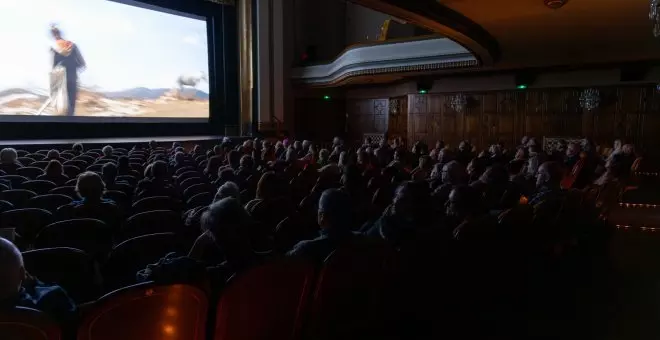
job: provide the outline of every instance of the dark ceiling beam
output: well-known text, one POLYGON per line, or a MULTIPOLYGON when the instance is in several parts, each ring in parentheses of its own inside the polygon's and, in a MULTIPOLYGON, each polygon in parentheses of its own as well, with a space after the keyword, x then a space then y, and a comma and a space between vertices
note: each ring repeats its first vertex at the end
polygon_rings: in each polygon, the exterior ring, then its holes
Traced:
POLYGON ((472 52, 478 58, 482 65, 493 65, 500 57, 500 49, 497 40, 482 27, 463 15, 441 4, 436 0, 347 0, 349 1, 401 19, 413 24, 443 35, 457 42, 472 52))

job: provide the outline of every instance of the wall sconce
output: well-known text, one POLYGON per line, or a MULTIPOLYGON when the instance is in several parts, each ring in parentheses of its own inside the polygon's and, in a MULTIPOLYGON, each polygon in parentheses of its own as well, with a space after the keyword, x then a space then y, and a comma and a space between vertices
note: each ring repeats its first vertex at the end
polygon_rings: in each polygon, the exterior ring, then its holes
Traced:
POLYGON ((450 100, 449 104, 452 109, 458 113, 462 113, 466 108, 468 103, 467 98, 464 94, 460 93, 450 97, 450 100))
POLYGON ((600 102, 600 94, 598 90, 593 88, 589 88, 582 91, 582 92, 579 98, 579 104, 581 108, 591 111, 599 106, 600 102))

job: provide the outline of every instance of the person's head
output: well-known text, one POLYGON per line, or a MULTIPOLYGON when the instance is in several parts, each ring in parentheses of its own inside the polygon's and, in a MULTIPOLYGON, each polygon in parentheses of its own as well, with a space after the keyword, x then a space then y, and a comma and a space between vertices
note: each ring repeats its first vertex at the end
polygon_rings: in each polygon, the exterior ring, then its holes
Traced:
POLYGON ((228 181, 221 185, 218 189, 214 197, 214 202, 220 201, 225 198, 232 198, 236 199, 240 201, 240 190, 237 184, 231 181, 228 181))
POLYGON ((429 187, 427 183, 423 181, 416 182, 414 181, 406 181, 399 185, 396 190, 392 201, 391 210, 392 214, 403 218, 410 219, 419 218, 429 201, 430 193, 429 187))
POLYGON ((108 157, 114 156, 113 155, 113 151, 114 151, 112 146, 108 145, 107 145, 102 148, 102 152, 103 156, 108 157))
POLYGON ((60 154, 59 151, 53 149, 53 150, 48 151, 46 158, 48 160, 56 160, 60 158, 60 154))
POLYGON ((254 160, 252 156, 248 155, 243 155, 240 160, 240 167, 243 169, 249 170, 253 169, 254 165, 254 160))
POLYGON ((175 163, 180 164, 184 162, 185 160, 185 154, 182 152, 176 152, 174 159, 175 163))
POLYGON ((50 30, 51 35, 53 38, 57 40, 62 39, 62 33, 60 29, 56 26, 55 25, 51 25, 50 30))
POLYGON ((459 143, 459 148, 458 146, 459 151, 464 152, 470 151, 471 150, 471 146, 470 146, 469 142, 468 142, 464 140, 459 143))
POLYGON ((341 146, 342 142, 341 138, 336 136, 336 137, 333 138, 333 147, 340 146, 341 146))
POLYGON ((148 144, 149 144, 149 148, 151 149, 155 149, 157 146, 157 142, 155 140, 151 140, 148 144))
POLYGON ((278 193, 278 178, 274 172, 267 172, 262 175, 257 185, 256 197, 260 199, 270 199, 276 197, 278 193))
POLYGON ((213 154, 216 155, 221 155, 223 151, 223 149, 221 145, 215 145, 213 148, 213 154))
POLYGON ((227 162, 230 167, 235 170, 239 168, 240 164, 241 155, 238 151, 232 150, 227 155, 227 162))
POLYGON ((293 150, 294 148, 297 152, 298 151, 302 150, 302 143, 300 141, 296 140, 295 142, 294 140, 293 146, 293 150))
POLYGON ((302 145, 302 147, 303 151, 307 152, 312 144, 311 141, 307 140, 303 140, 302 145))
POLYGON ((523 136, 521 139, 521 144, 522 146, 526 146, 529 141, 529 136, 523 136))
POLYGON ((463 184, 466 179, 466 171, 464 166, 460 162, 456 161, 451 161, 442 167, 441 174, 442 182, 446 184, 456 185, 463 184))
POLYGON ((427 155, 423 155, 419 157, 418 163, 418 167, 421 169, 428 169, 431 167, 432 161, 431 163, 431 158, 427 155))
POLYGON ((614 150, 620 150, 622 148, 623 144, 621 139, 616 139, 613 146, 614 150))
POLYGON ((446 215, 457 218, 461 220, 465 219, 466 217, 473 216, 478 213, 481 207, 481 200, 480 196, 476 190, 469 186, 458 186, 453 188, 449 195, 446 210, 446 215))
POLYGON ((109 162, 109 163, 104 164, 102 168, 102 177, 105 183, 108 184, 112 184, 115 182, 118 170, 117 171, 117 166, 114 164, 109 162))
POLYGON ((172 147, 171 148, 172 150, 176 150, 177 148, 181 147, 181 143, 180 142, 176 142, 176 141, 172 143, 172 147))
POLYGON ((0 279, 0 300, 10 299, 18 294, 21 288, 22 283, 26 278, 26 273, 21 252, 19 250, 13 243, 6 239, 0 237, 0 279))
POLYGON ((59 176, 63 174, 63 167, 61 163, 57 160, 50 160, 48 164, 45 169, 45 174, 49 176, 59 176))
POLYGON ((342 151, 339 155, 339 159, 338 166, 343 167, 347 165, 348 163, 348 154, 346 151, 342 151))
POLYGON ((446 149, 442 149, 438 151, 436 156, 437 158, 438 163, 445 164, 449 163, 450 162, 454 159, 454 155, 453 154, 450 150, 446 149))
POLYGON ((218 172, 218 170, 222 164, 222 158, 219 156, 213 156, 208 159, 205 170, 205 173, 210 176, 215 176, 218 172))
POLYGON ((17 152, 15 149, 11 148, 5 148, 0 151, 0 163, 7 164, 11 164, 15 163, 18 157, 17 152))
POLYGON ((194 146, 192 152, 195 155, 201 154, 202 153, 202 149, 200 145, 198 145, 198 144, 194 146))
POLYGON ((514 158, 517 160, 522 160, 526 159, 526 155, 527 153, 525 148, 523 147, 518 147, 514 158))
POLYGON ((249 237, 247 225, 249 220, 248 214, 237 199, 230 197, 226 197, 211 204, 206 212, 204 212, 201 218, 201 229, 210 234, 216 243, 223 251, 229 262, 239 260, 241 256, 250 250, 249 237))
POLYGON ((319 162, 323 163, 327 163, 330 156, 330 151, 326 149, 321 149, 319 153, 319 162))
POLYGON ((622 146, 622 150, 625 155, 633 155, 634 153, 634 145, 632 144, 625 144, 622 146))
POLYGON ((562 179, 563 175, 562 169, 560 165, 556 162, 545 162, 538 168, 536 176, 536 188, 558 188, 562 179))
POLYGON ((338 189, 328 189, 323 192, 319 200, 317 217, 317 221, 321 229, 326 230, 340 231, 351 230, 351 218, 353 209, 351 204, 351 200, 349 195, 343 191, 338 189))
POLYGON ((117 166, 119 170, 129 170, 130 168, 130 160, 128 156, 125 156, 123 155, 118 158, 118 164, 117 166))
POLYGON ((167 178, 168 172, 168 166, 166 162, 162 161, 157 161, 152 163, 152 167, 151 172, 153 178, 156 179, 163 180, 167 178))
POLYGON ((445 142, 441 140, 437 141, 436 140, 435 149, 437 150, 441 150, 445 148, 445 142))
POLYGON ((84 149, 82 144, 78 143, 74 143, 76 144, 73 144, 72 149, 74 152, 79 154, 83 152, 84 149))
POLYGON ((296 152, 294 148, 288 148, 286 152, 285 161, 288 163, 292 163, 297 157, 296 152))
POLYGON ((93 172, 88 171, 79 175, 77 180, 76 189, 77 194, 78 193, 79 197, 85 199, 85 200, 96 201, 100 200, 103 194, 105 189, 105 185, 101 177, 97 174, 93 172))
POLYGON ((569 143, 566 149, 566 156, 570 157, 574 157, 579 155, 580 149, 580 147, 575 143, 569 143))

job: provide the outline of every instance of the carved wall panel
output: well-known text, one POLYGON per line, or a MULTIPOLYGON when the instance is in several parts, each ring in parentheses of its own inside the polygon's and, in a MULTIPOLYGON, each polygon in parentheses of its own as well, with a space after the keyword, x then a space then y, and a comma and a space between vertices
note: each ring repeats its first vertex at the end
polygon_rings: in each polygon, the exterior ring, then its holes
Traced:
POLYGON ((403 111, 397 116, 391 114, 385 127, 376 118, 382 106, 393 98, 353 99, 348 106, 349 123, 353 135, 360 136, 365 132, 386 132, 390 135, 402 135, 405 130, 409 145, 419 139, 431 144, 440 139, 453 146, 465 138, 480 147, 500 141, 510 145, 516 145, 522 136, 526 135, 538 138, 556 136, 588 136, 598 143, 610 145, 615 138, 623 138, 652 153, 660 153, 660 95, 653 86, 635 86, 598 88, 601 94, 600 106, 591 112, 582 109, 578 103, 582 88, 558 88, 496 91, 472 93, 464 93, 468 99, 467 107, 460 112, 451 107, 450 98, 455 93, 427 94, 409 94, 406 98, 406 115, 403 111))

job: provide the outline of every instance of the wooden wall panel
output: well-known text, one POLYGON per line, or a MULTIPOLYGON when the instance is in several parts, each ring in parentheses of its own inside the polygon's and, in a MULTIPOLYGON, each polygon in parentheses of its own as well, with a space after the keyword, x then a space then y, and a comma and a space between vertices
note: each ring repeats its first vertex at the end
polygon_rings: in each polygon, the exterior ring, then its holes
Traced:
POLYGON ((348 109, 349 124, 356 128, 352 130, 357 137, 366 132, 386 132, 392 135, 402 135, 406 130, 408 144, 421 139, 432 145, 437 140, 444 140, 447 144, 455 145, 465 138, 480 147, 500 141, 515 146, 524 135, 540 138, 553 136, 590 137, 597 143, 610 145, 615 138, 623 138, 652 153, 660 153, 660 95, 652 85, 635 85, 623 87, 606 87, 598 88, 601 94, 600 106, 592 112, 581 109, 579 99, 583 88, 557 88, 464 93, 468 98, 468 107, 462 112, 457 112, 449 105, 450 99, 455 93, 410 94, 404 98, 407 102, 399 115, 391 115, 387 118, 388 124, 376 123, 375 102, 387 103, 391 98, 356 99, 349 101, 348 109))

